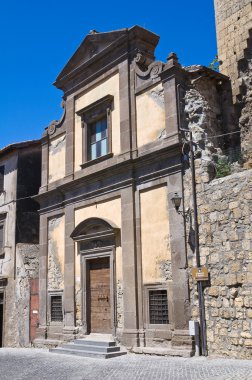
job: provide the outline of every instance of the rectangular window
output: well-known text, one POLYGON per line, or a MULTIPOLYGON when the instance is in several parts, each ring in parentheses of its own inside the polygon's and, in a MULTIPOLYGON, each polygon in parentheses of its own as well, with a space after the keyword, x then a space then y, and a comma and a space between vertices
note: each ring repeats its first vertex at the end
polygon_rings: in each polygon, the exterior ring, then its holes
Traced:
POLYGON ((4 254, 5 240, 5 222, 6 214, 4 213, 2 214, 0 214, 0 260, 4 258, 4 254))
POLYGON ((165 290, 149 290, 149 323, 152 324, 167 324, 169 323, 168 316, 168 310, 167 291, 165 290))
POLYGON ((62 296, 60 295, 51 295, 51 321, 63 322, 62 303, 62 296))
POLYGON ((0 193, 4 191, 4 166, 0 166, 0 193))
POLYGON ((3 250, 4 246, 4 226, 0 224, 0 255, 3 250))
POLYGON ((88 160, 92 160, 105 155, 108 153, 108 136, 107 119, 106 117, 93 123, 89 126, 89 135, 90 135, 88 143, 88 160))
POLYGON ((81 166, 82 168, 92 163, 92 161, 104 157, 104 159, 112 157, 112 121, 111 114, 113 107, 113 95, 107 95, 81 110, 77 112, 77 116, 81 116, 82 121, 83 135, 83 163, 81 166))

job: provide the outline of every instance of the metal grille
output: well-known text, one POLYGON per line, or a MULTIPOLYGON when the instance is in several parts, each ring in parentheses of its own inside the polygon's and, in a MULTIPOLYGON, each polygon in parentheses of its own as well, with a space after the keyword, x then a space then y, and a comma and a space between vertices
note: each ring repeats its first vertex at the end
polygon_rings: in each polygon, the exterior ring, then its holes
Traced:
POLYGON ((62 296, 51 296, 51 321, 63 321, 62 304, 62 296))
POLYGON ((165 290, 152 290, 150 291, 149 292, 149 310, 150 324, 167 324, 169 323, 168 318, 168 308, 167 295, 167 291, 165 290))

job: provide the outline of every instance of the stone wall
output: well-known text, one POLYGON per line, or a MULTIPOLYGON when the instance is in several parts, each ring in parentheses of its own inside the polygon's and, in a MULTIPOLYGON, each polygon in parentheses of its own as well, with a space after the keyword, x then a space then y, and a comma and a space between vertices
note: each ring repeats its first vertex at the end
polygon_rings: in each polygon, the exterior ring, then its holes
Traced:
POLYGON ((8 310, 8 315, 6 314, 4 329, 5 333, 4 345, 14 347, 26 347, 30 345, 29 339, 30 331, 30 279, 38 278, 39 260, 39 246, 32 244, 20 244, 22 243, 16 245, 16 278, 9 278, 6 290, 6 310, 8 310))
POLYGON ((230 77, 233 91, 233 100, 236 107, 236 115, 241 131, 241 145, 245 167, 252 168, 252 122, 251 118, 252 100, 252 37, 252 0, 215 0, 215 8, 218 49, 218 58, 221 64, 220 71, 230 77))
POLYGON ((223 74, 227 75, 231 78, 234 95, 235 96, 239 95, 240 91, 239 86, 239 81, 238 62, 244 58, 244 51, 248 48, 249 30, 252 29, 252 0, 215 0, 216 27, 217 31, 218 53, 218 59, 222 62, 220 70, 223 74))
MULTIPOLYGON (((198 181, 197 190, 199 217, 200 248, 201 264, 207 266, 210 274, 210 282, 205 284, 205 302, 208 350, 210 354, 243 358, 252 358, 252 226, 251 210, 252 206, 252 169, 219 179, 215 179, 210 183, 206 180, 198 181)), ((193 319, 198 319, 198 298, 196 284, 192 279, 189 272, 191 294, 192 314, 193 319)), ((189 268, 196 265, 195 256, 189 247, 188 256, 189 268)))
MULTIPOLYGON (((252 229, 251 225, 252 191, 252 170, 245 170, 238 163, 231 165, 234 174, 215 180, 219 158, 225 157, 226 150, 225 146, 233 147, 229 137, 214 138, 212 137, 232 130, 233 125, 221 123, 219 116, 223 111, 217 101, 218 97, 208 78, 201 78, 186 90, 184 100, 184 112, 186 116, 187 127, 192 131, 195 151, 196 186, 198 209, 199 237, 201 264, 208 268, 210 275, 209 281, 204 283, 204 288, 207 334, 207 342, 209 354, 214 355, 244 358, 252 358, 252 229)), ((192 211, 194 206, 192 200, 191 171, 187 145, 184 144, 184 174, 183 178, 184 194, 184 210, 187 216, 186 222, 188 273, 191 301, 191 318, 199 321, 199 310, 197 284, 192 278, 191 273, 192 268, 196 267, 194 222, 192 211)))

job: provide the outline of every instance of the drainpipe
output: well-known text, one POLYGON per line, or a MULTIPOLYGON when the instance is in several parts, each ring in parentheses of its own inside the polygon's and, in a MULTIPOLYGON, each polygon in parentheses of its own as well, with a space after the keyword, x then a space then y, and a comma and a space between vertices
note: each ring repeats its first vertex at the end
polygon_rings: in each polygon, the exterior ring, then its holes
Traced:
MULTIPOLYGON (((190 152, 191 175, 192 177, 192 186, 193 208, 194 220, 195 242, 195 246, 196 262, 197 268, 201 268, 200 262, 199 239, 198 219, 197 200, 196 189, 195 172, 195 168, 194 155, 193 146, 192 131, 189 132, 190 140, 189 138, 190 152)), ((203 290, 202 281, 197 281, 198 294, 199 300, 200 327, 201 341, 201 348, 203 356, 207 356, 206 328, 205 315, 204 294, 203 290)))
MULTIPOLYGON (((179 130, 189 133, 190 160, 192 181, 192 188, 193 208, 194 220, 195 242, 195 246, 196 262, 197 268, 201 268, 200 262, 199 239, 198 217, 197 202, 196 186, 195 175, 195 167, 193 146, 193 142, 192 131, 185 129, 181 128, 180 107, 180 95, 179 90, 181 86, 179 83, 177 86, 177 98, 178 120, 179 130)), ((199 301, 200 328, 201 344, 201 352, 204 357, 208 355, 207 351, 206 328, 205 314, 204 295, 202 281, 197 281, 197 286, 199 301)), ((200 76, 197 80, 201 78, 200 76)))

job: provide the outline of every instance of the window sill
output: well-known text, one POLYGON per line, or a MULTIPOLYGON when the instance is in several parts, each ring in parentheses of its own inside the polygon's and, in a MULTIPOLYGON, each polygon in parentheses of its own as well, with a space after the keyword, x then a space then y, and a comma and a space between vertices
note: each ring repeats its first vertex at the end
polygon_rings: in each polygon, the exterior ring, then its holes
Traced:
POLYGON ((92 160, 86 162, 80 165, 81 168, 83 169, 92 165, 94 165, 108 159, 113 157, 113 153, 109 153, 105 155, 92 160))
POLYGON ((48 326, 56 326, 54 327, 59 326, 61 327, 63 323, 63 319, 62 321, 50 321, 48 322, 48 326))
POLYGON ((145 328, 152 330, 168 330, 166 329, 170 330, 171 329, 171 325, 169 322, 165 324, 155 324, 147 323, 145 324, 145 328))

